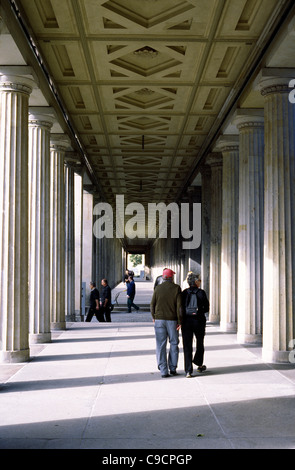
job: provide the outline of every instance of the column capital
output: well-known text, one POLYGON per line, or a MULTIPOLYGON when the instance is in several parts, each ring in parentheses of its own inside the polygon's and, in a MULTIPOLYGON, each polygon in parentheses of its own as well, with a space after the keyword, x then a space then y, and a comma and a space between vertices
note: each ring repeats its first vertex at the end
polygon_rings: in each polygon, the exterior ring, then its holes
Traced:
POLYGON ((216 152, 218 151, 224 153, 222 152, 233 151, 238 151, 239 149, 239 136, 237 135, 221 135, 216 142, 215 147, 216 152))
POLYGON ((65 151, 70 149, 70 139, 65 135, 64 134, 58 135, 54 134, 56 135, 52 135, 50 141, 50 146, 51 150, 56 150, 65 152, 65 151))
POLYGON ((264 109, 239 109, 235 112, 234 117, 232 123, 240 130, 246 128, 263 128, 264 126, 264 109))
POLYGON ((295 78, 295 69, 281 69, 269 68, 265 68, 260 71, 255 81, 256 83, 256 89, 264 96, 274 93, 290 93, 290 89, 289 84, 291 80, 295 78))
POLYGON ((14 92, 23 93, 29 95, 30 95, 32 91, 36 86, 35 82, 31 79, 26 77, 15 75, 8 75, 2 74, 0 69, 0 91, 14 92))
POLYGON ((222 153, 220 152, 215 152, 211 153, 206 156, 205 163, 211 166, 212 167, 217 167, 222 166, 222 153))
POLYGON ((43 113, 39 113, 34 111, 29 110, 29 126, 34 127, 42 127, 47 129, 51 129, 56 120, 53 116, 47 115, 43 113))

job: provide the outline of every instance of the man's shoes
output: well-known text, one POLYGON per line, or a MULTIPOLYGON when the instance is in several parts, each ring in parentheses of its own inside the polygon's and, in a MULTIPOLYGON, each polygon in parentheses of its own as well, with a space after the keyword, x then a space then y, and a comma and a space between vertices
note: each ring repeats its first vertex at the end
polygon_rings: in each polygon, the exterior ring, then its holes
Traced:
POLYGON ((174 371, 170 371, 170 375, 174 376, 178 375, 177 371, 176 370, 174 371))
POLYGON ((198 372, 202 373, 203 372, 207 369, 205 365, 200 366, 198 368, 198 372))
POLYGON ((192 377, 191 373, 187 372, 189 373, 186 373, 186 378, 192 378, 192 377))
POLYGON ((160 376, 163 378, 167 378, 170 377, 169 374, 165 374, 160 376))

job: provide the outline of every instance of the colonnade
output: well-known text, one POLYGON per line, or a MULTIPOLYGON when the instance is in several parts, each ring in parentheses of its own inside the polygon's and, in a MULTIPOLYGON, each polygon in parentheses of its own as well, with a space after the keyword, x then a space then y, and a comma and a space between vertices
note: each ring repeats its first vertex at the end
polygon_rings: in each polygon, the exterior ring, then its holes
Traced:
POLYGON ((2 237, 0 247, 1 289, 0 353, 2 362, 26 362, 30 357, 29 344, 51 342, 51 330, 66 328, 66 301, 73 308, 75 267, 73 263, 73 197, 73 168, 67 167, 66 175, 67 186, 65 188, 65 153, 69 145, 69 140, 64 136, 50 135, 54 120, 52 116, 31 111, 29 107, 29 97, 35 85, 34 81, 25 77, 0 75, 0 155, 0 205, 1 213, 0 224, 2 237), (65 265, 69 271, 65 276, 65 265), (66 296, 66 279, 68 287, 66 296), (67 225, 65 223, 67 209, 67 225), (66 238, 65 227, 68 233, 66 238))
POLYGON ((208 155, 204 166, 211 166, 211 180, 202 168, 202 190, 211 189, 211 222, 210 262, 201 268, 210 270, 210 283, 209 287, 211 308, 210 321, 219 321, 222 331, 236 331, 239 343, 262 343, 263 359, 270 362, 288 362, 290 346, 295 336, 294 307, 295 303, 295 256, 294 251, 295 231, 295 106, 289 100, 291 74, 282 70, 269 72, 265 69, 260 72, 255 85, 264 98, 264 109, 237 109, 232 121, 238 130, 238 135, 222 135, 217 142, 213 154, 208 155), (216 200, 222 201, 222 207, 218 204, 216 200))
MULTIPOLYGON (((295 192, 294 188, 295 164, 295 106, 289 100, 289 74, 285 79, 262 71, 256 85, 264 98, 264 109, 239 109, 233 119, 240 135, 222 135, 201 169, 202 179, 202 258, 201 266, 204 287, 210 294, 210 321, 220 322, 221 331, 236 331, 240 343, 262 343, 264 360, 271 362, 288 362, 289 345, 295 337, 294 313, 295 293, 295 257, 293 249, 295 242, 295 192)), ((69 142, 63 137, 50 134, 54 120, 51 116, 30 111, 29 98, 35 83, 26 77, 0 75, 0 174, 1 244, 0 248, 1 288, 0 358, 2 362, 20 362, 29 360, 29 344, 51 341, 51 330, 66 328, 66 313, 73 314, 73 298, 75 287, 73 188, 74 168, 64 162, 69 142)), ((103 259, 108 260, 120 277, 123 258, 122 247, 117 240, 96 240, 93 246, 92 271, 97 278, 104 277, 103 259), (94 254, 99 251, 104 255, 99 258, 94 254)))

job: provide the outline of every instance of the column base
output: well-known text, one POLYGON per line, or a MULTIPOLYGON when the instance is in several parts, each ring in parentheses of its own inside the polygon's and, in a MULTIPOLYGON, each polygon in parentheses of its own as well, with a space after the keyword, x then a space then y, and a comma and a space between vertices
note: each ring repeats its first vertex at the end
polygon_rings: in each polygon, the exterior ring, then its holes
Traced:
POLYGON ((66 317, 66 322, 76 322, 76 318, 75 314, 67 314, 66 317))
POLYGON ((78 322, 84 322, 86 317, 87 316, 81 315, 80 316, 76 316, 76 317, 75 321, 78 322))
POLYGON ((252 335, 250 334, 238 333, 237 336, 237 342, 241 344, 254 344, 261 345, 262 343, 262 335, 260 334, 256 334, 252 335))
POLYGON ((66 330, 66 322, 52 322, 50 326, 51 328, 51 330, 66 330))
POLYGON ((292 351, 269 351, 271 350, 262 349, 262 358, 264 362, 271 363, 290 363, 290 352, 292 353, 292 351))
POLYGON ((51 341, 51 333, 41 333, 37 334, 30 334, 29 337, 29 343, 31 344, 50 343, 51 341))
POLYGON ((84 314, 83 316, 80 310, 75 310, 75 322, 83 322, 84 320, 84 314))
POLYGON ((220 325, 220 329, 222 332, 226 332, 235 333, 237 332, 237 323, 235 322, 225 323, 227 322, 221 322, 220 325))
POLYGON ((3 363, 17 363, 28 362, 30 358, 30 352, 29 348, 24 350, 16 351, 1 351, 0 354, 0 362, 3 363))
POLYGON ((210 323, 219 324, 220 322, 220 317, 219 315, 211 314, 213 315, 209 314, 209 321, 210 323))

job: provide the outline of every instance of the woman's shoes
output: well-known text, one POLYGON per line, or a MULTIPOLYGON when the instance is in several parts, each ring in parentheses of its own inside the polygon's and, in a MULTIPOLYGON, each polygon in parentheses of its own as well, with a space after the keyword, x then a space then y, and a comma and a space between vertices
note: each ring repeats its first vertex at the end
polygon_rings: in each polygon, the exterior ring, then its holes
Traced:
MULTIPOLYGON (((199 373, 201 373, 205 371, 207 369, 205 365, 201 365, 203 366, 199 366, 197 370, 198 370, 199 373)), ((193 377, 192 373, 188 372, 186 374, 186 378, 190 378, 193 377)))

